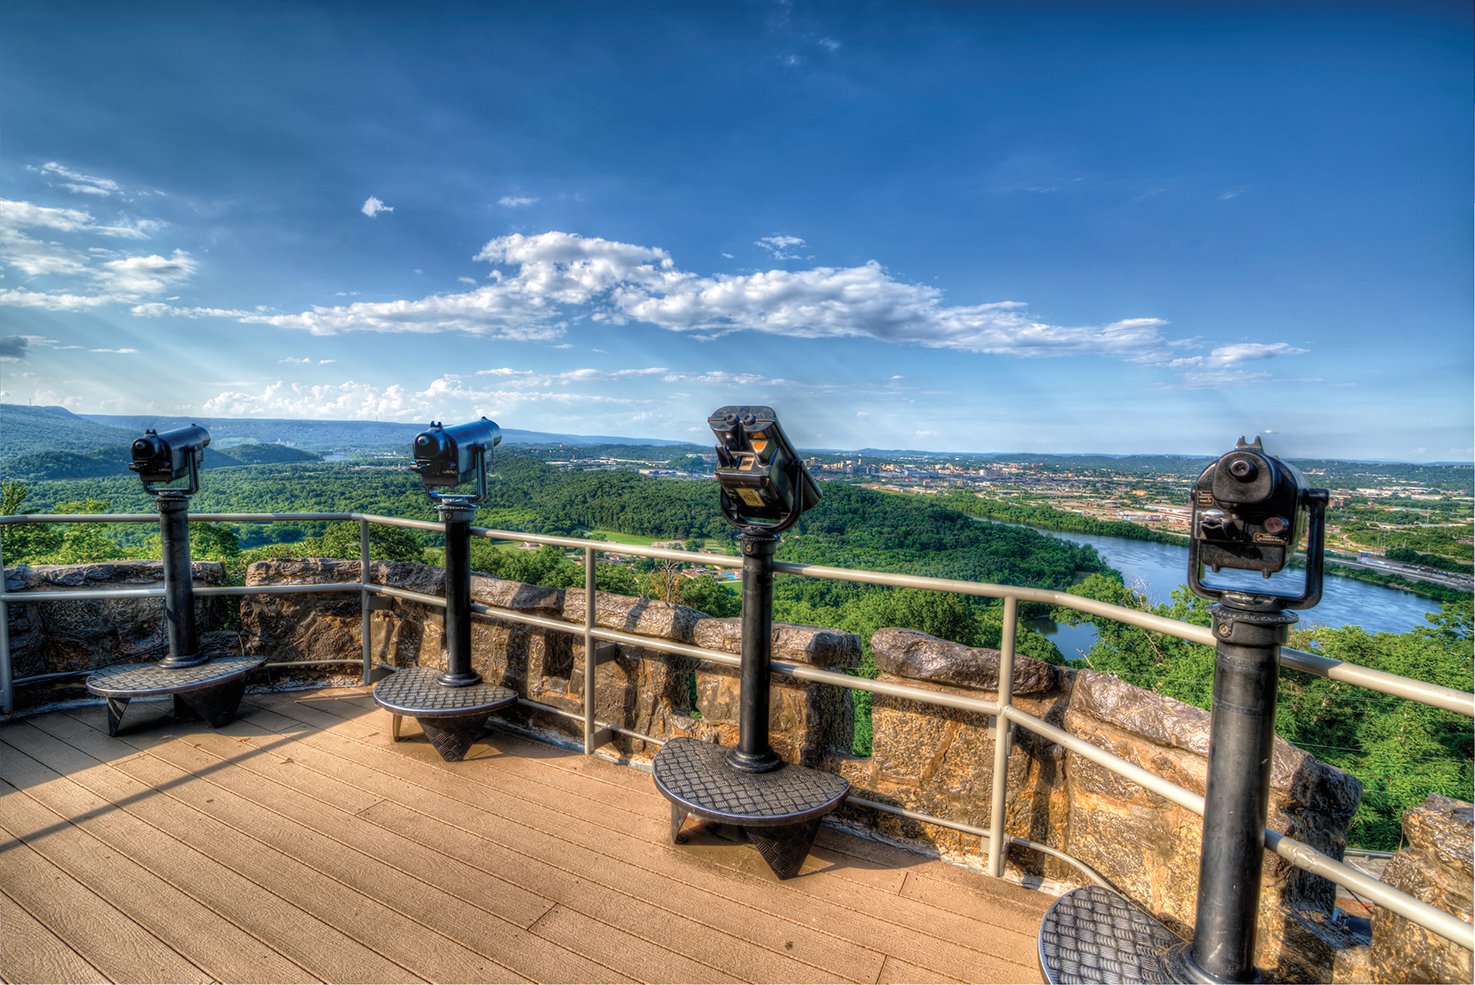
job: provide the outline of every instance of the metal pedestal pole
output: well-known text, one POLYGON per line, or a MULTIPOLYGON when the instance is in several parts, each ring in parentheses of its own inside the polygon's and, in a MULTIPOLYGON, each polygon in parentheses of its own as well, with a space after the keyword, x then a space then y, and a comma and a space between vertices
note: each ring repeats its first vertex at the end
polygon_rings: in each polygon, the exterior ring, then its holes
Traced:
POLYGON ((446 761, 460 761, 485 730, 487 715, 517 701, 516 693, 507 688, 486 683, 471 667, 470 526, 476 507, 465 503, 443 503, 439 509, 445 526, 446 548, 444 585, 446 602, 445 619, 447 670, 439 674, 427 668, 413 667, 395 672, 374 687, 375 702, 392 713, 392 736, 399 741, 401 716, 414 717, 433 746, 446 761))
POLYGON ((194 611, 188 518, 189 496, 165 490, 159 494, 156 501, 160 519, 165 596, 164 607, 169 654, 157 664, 164 669, 179 669, 199 665, 210 658, 201 652, 194 611))
POLYGON ((739 743, 727 756, 727 762, 735 769, 750 773, 768 772, 784 765, 769 744, 770 665, 771 659, 773 559, 778 543, 777 535, 748 529, 741 534, 743 561, 740 680, 739 743))
POLYGON ((821 818, 841 805, 848 794, 850 783, 838 775, 783 762, 769 744, 773 558, 779 539, 773 532, 748 528, 740 534, 744 561, 738 745, 730 750, 680 736, 665 744, 651 763, 657 789, 671 802, 671 841, 684 841, 680 826, 688 815, 741 827, 780 880, 796 875, 813 845, 821 818))
POLYGON ((1066 894, 1048 912, 1040 931, 1040 960, 1047 979, 1056 985, 1104 981, 1151 982, 1244 983, 1260 981, 1254 958, 1274 734, 1280 647, 1296 616, 1273 602, 1259 602, 1246 596, 1227 595, 1222 603, 1211 607, 1217 644, 1199 884, 1193 940, 1183 943, 1145 910, 1116 893, 1093 886, 1066 894))
POLYGON ((244 693, 246 676, 266 662, 263 658, 233 656, 213 659, 201 648, 194 607, 188 521, 189 495, 181 490, 161 490, 155 495, 160 518, 164 588, 164 617, 169 653, 154 664, 122 664, 100 669, 86 679, 87 690, 107 698, 109 735, 117 735, 128 702, 140 698, 173 695, 176 720, 202 719, 215 728, 233 721, 244 693))

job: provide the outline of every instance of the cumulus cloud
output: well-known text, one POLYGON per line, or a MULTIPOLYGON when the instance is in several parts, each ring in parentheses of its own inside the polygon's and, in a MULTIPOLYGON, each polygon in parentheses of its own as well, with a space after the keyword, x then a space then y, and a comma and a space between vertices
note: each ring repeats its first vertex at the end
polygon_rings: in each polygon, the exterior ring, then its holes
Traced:
MULTIPOLYGON (((867 338, 894 344, 1023 357, 1084 355, 1113 357, 1139 364, 1218 372, 1246 363, 1304 352, 1285 342, 1243 342, 1217 347, 1205 355, 1180 355, 1190 343, 1167 337, 1163 319, 1142 316, 1095 324, 1061 325, 1040 318, 1022 301, 1006 300, 964 305, 950 304, 941 288, 897 279, 875 260, 857 266, 762 270, 740 274, 701 274, 680 268, 665 249, 559 231, 533 235, 513 234, 490 239, 473 258, 491 268, 481 286, 423 297, 322 306, 295 312, 176 305, 148 299, 195 275, 198 264, 188 253, 117 257, 88 268, 106 291, 101 297, 0 289, 0 302, 69 311, 127 297, 135 316, 220 317, 325 335, 362 331, 429 334, 454 331, 500 340, 557 342, 571 322, 585 319, 613 331, 633 322, 706 340, 744 331, 807 339, 867 338)), ((95 224, 87 213, 10 203, 10 216, 51 226, 95 224)), ((801 238, 784 234, 757 241, 779 258, 806 244, 801 238)))
POLYGON ((504 207, 513 208, 527 207, 537 203, 540 199, 534 196, 510 195, 505 195, 498 199, 498 204, 504 207))
MULTIPOLYGON (((679 269, 664 249, 556 231, 535 235, 515 234, 491 239, 474 258, 493 266, 486 284, 473 290, 421 298, 318 307, 292 314, 139 305, 138 314, 223 314, 244 321, 325 334, 358 331, 435 333, 454 330, 498 339, 551 341, 563 335, 570 320, 583 317, 612 327, 637 322, 706 339, 740 330, 803 338, 870 338, 891 343, 1019 356, 1104 355, 1145 363, 1164 363, 1181 344, 1165 337, 1161 318, 1129 318, 1102 324, 1056 325, 1034 316, 1023 302, 1008 300, 972 305, 949 305, 940 288, 897 280, 875 261, 853 267, 826 267, 705 276, 679 269)), ((1218 355, 1191 359, 1245 360, 1254 357, 1253 342, 1223 348, 1218 355)), ((1264 344, 1265 355, 1288 352, 1284 343, 1264 344)), ((785 239, 778 247, 798 245, 785 239)))
POLYGON ((393 212, 395 208, 387 205, 376 197, 372 195, 366 199, 361 208, 361 212, 365 215, 371 218, 376 218, 378 214, 386 212, 393 212))
POLYGON ((760 238, 754 244, 777 260, 796 260, 802 258, 797 254, 792 252, 793 248, 806 245, 805 240, 796 236, 786 235, 774 235, 760 238))
POLYGON ((176 250, 167 258, 158 255, 134 256, 106 262, 101 265, 104 270, 98 275, 105 285, 115 291, 126 294, 157 294, 192 276, 197 270, 197 263, 184 251, 176 250))

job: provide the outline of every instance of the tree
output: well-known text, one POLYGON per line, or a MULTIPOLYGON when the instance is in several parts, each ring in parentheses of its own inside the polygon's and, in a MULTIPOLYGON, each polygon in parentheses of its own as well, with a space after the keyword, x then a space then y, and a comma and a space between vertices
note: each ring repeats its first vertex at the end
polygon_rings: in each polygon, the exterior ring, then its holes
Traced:
MULTIPOLYGON (((36 562, 56 551, 61 545, 62 533, 55 525, 27 523, 4 526, 0 535, 4 560, 12 564, 19 563, 36 562)), ((30 491, 25 482, 18 480, 0 480, 0 516, 17 516, 32 512, 23 508, 30 491)))
POLYGON ((703 574, 693 578, 684 578, 680 580, 678 601, 682 604, 713 616, 724 617, 738 616, 741 611, 741 598, 711 574, 703 574))
MULTIPOLYGON (((97 561, 126 559, 142 556, 143 551, 126 549, 107 536, 99 523, 74 523, 67 524, 58 547, 42 560, 46 563, 59 564, 73 564, 97 561)), ((58 502, 53 509, 58 514, 101 514, 110 512, 112 505, 109 501, 91 498, 81 500, 58 502)))

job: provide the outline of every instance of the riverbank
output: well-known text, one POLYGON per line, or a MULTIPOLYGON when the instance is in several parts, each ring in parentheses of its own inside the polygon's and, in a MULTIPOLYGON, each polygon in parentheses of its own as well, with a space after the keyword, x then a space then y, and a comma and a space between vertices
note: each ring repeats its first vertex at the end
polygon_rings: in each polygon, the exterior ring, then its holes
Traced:
MULTIPOLYGON (((1068 533, 1120 538, 1186 547, 1190 539, 1186 536, 1153 529, 1131 521, 1102 519, 1038 504, 1028 504, 984 499, 972 493, 952 492, 938 498, 943 505, 973 517, 1026 526, 1049 533, 1068 533)), ((1473 593, 1470 588, 1462 589, 1448 583, 1448 576, 1423 576, 1413 572, 1395 572, 1339 561, 1338 556, 1329 553, 1326 558, 1326 571, 1342 577, 1442 602, 1468 597, 1473 593)), ((1292 564, 1304 563, 1298 558, 1292 564)), ((898 492, 878 487, 882 491, 898 492)))

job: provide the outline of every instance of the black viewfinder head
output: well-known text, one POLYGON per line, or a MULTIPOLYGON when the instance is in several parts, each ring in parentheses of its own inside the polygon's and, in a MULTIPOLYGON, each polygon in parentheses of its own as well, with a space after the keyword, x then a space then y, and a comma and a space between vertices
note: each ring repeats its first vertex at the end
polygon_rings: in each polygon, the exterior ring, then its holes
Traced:
POLYGON ((1299 471, 1264 451, 1260 437, 1247 444, 1242 436, 1235 448, 1204 470, 1193 487, 1189 571, 1189 587, 1201 597, 1218 598, 1233 590, 1205 586, 1200 579, 1202 567, 1259 571, 1267 578, 1288 566, 1303 533, 1307 538, 1307 568, 1304 591, 1298 596, 1243 592, 1279 601, 1282 608, 1308 608, 1320 601, 1325 510, 1328 500, 1328 490, 1308 488, 1299 471))
POLYGON ((502 434, 498 425, 482 416, 477 420, 447 428, 438 422, 432 422, 430 429, 417 435, 413 443, 413 459, 412 470, 418 474, 431 497, 437 500, 450 500, 470 504, 485 499, 487 492, 486 472, 492 458, 492 449, 501 442, 502 434), (473 479, 478 483, 475 495, 459 496, 436 493, 436 488, 450 488, 473 479))
POLYGON ((204 449, 210 445, 210 433, 200 425, 191 425, 159 433, 153 428, 132 443, 130 469, 138 474, 149 494, 193 495, 199 488, 199 468, 202 462, 204 449), (183 477, 189 480, 187 488, 166 490, 156 489, 154 484, 167 484, 183 477))
POLYGON ((775 533, 791 527, 801 514, 819 502, 821 493, 781 428, 773 409, 765 406, 726 406, 709 415, 708 423, 718 441, 716 477, 721 487, 721 503, 725 519, 739 528, 758 528, 775 533))

